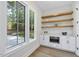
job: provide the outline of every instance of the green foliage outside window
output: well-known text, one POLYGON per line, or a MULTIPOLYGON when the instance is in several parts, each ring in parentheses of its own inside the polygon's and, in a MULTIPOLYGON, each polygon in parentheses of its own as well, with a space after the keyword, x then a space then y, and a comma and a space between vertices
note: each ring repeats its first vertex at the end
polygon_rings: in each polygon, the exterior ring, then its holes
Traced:
POLYGON ((34 36, 34 13, 31 9, 29 12, 29 17, 30 21, 29 19, 30 23, 29 22, 30 25, 30 38, 32 38, 33 40, 34 36))

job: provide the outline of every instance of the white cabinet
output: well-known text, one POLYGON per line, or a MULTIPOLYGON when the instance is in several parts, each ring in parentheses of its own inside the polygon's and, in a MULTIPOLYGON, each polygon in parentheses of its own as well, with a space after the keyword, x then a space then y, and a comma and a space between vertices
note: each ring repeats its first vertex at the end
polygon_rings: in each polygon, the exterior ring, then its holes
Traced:
POLYGON ((63 50, 72 51, 70 52, 75 52, 75 38, 70 36, 71 37, 61 37, 61 45, 63 50))
POLYGON ((49 46, 49 35, 44 35, 42 41, 41 39, 41 44, 47 46, 49 46))
POLYGON ((68 46, 66 37, 61 37, 60 43, 62 47, 61 49, 66 50, 68 50, 68 46))
POLYGON ((47 34, 43 36, 42 43, 41 45, 48 46, 48 47, 60 49, 61 47, 60 43, 58 43, 50 42, 50 35, 47 34))
POLYGON ((61 49, 61 44, 55 43, 51 42, 53 43, 50 43, 50 47, 54 48, 61 49))
POLYGON ((67 51, 75 52, 75 38, 71 36, 60 36, 59 43, 51 42, 50 41, 50 35, 44 35, 42 41, 41 40, 41 45, 47 46, 53 48, 55 48, 67 51))
POLYGON ((69 37, 69 45, 68 46, 70 51, 71 51, 75 52, 75 48, 76 46, 75 41, 75 37, 69 37))

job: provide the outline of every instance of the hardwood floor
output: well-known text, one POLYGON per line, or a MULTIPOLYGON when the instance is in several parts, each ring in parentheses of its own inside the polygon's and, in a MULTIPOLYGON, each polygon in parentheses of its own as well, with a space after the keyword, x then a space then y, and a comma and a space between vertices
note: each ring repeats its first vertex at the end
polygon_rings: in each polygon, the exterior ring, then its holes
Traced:
POLYGON ((73 53, 64 51, 56 49, 46 47, 42 46, 40 46, 36 51, 29 56, 30 57, 78 57, 73 53))

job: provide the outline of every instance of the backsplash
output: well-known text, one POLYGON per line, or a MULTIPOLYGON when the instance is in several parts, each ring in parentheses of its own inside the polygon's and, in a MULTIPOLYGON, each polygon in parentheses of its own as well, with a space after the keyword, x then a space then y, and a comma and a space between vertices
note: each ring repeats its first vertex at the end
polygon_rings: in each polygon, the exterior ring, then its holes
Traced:
POLYGON ((44 36, 45 34, 49 35, 60 36, 58 35, 63 36, 65 35, 62 35, 62 32, 67 32, 67 35, 65 36, 73 36, 73 30, 72 29, 74 28, 60 28, 62 29, 56 28, 51 28, 53 29, 49 28, 45 28, 44 30, 43 28, 43 32, 44 36), (44 33, 45 32, 47 33, 44 33))

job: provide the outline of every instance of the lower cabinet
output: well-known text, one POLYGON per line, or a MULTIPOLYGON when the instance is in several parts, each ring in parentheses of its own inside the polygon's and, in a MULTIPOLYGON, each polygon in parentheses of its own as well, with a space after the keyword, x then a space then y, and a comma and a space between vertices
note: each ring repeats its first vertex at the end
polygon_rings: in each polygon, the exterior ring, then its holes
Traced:
POLYGON ((50 42, 50 39, 48 35, 45 35, 42 40, 41 42, 41 46, 42 45, 53 48, 59 49, 72 52, 75 52, 75 38, 73 37, 68 37, 64 36, 60 37, 60 43, 56 43, 50 42))
POLYGON ((68 49, 67 39, 65 37, 61 37, 60 43, 61 45, 61 49, 65 50, 69 50, 68 49))
POLYGON ((70 39, 69 42, 70 43, 69 47, 70 49, 68 50, 73 51, 75 52, 76 46, 75 42, 75 38, 73 37, 68 38, 70 39))
POLYGON ((61 37, 61 45, 62 49, 67 51, 74 52, 75 52, 75 38, 73 37, 61 37))
POLYGON ((52 48, 61 49, 61 44, 54 43, 50 43, 50 47, 52 48))
POLYGON ((49 36, 48 35, 44 35, 42 40, 41 41, 41 45, 48 46, 49 46, 49 42, 50 44, 49 40, 49 36))

